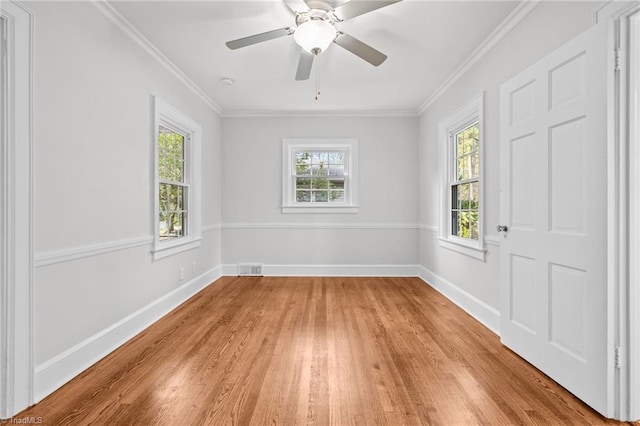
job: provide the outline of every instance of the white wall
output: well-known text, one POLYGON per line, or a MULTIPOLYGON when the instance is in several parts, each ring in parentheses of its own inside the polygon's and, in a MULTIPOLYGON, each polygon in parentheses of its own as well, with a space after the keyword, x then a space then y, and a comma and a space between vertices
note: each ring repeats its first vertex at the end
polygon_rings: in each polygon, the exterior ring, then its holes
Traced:
POLYGON ((127 324, 140 310, 161 299, 165 300, 184 284, 200 280, 206 284, 221 263, 221 184, 221 118, 155 59, 88 2, 28 3, 35 14, 34 73, 35 217, 34 337, 36 372, 36 399, 56 387, 84 363, 97 360, 110 345, 128 333, 127 324), (202 208, 203 242, 199 248, 154 262, 150 254, 153 231, 152 95, 156 95, 202 124, 202 208), (177 270, 185 267, 186 278, 180 282, 177 270), (93 344, 91 357, 82 353, 93 344), (101 343, 106 337, 116 337, 109 343, 101 343), (113 334, 116 323, 123 327, 113 334))
POLYGON ((416 117, 229 117, 223 119, 223 259, 224 264, 255 262, 271 265, 415 265, 417 261, 417 165, 418 129, 416 117), (289 137, 356 137, 359 144, 359 212, 355 214, 281 214, 282 194, 282 139, 289 137))
POLYGON ((592 12, 598 2, 543 2, 450 88, 424 111, 419 120, 420 143, 419 148, 419 169, 420 183, 419 222, 427 226, 420 231, 419 246, 419 262, 424 267, 473 297, 495 309, 499 309, 499 245, 489 243, 486 261, 482 262, 438 246, 437 234, 439 196, 438 179, 438 124, 481 91, 485 91, 484 115, 485 119, 485 227, 487 234, 500 241, 495 229, 500 222, 499 213, 499 166, 499 86, 517 73, 587 29, 591 26, 592 12))

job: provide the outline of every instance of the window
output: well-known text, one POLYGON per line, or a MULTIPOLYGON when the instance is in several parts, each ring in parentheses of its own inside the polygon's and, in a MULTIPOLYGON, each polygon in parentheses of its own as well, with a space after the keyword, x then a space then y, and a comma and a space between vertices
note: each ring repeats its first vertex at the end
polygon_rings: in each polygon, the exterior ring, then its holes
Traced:
POLYGON ((158 259, 178 252, 200 246, 199 192, 200 172, 199 166, 201 129, 198 124, 156 97, 155 104, 154 148, 155 172, 155 239, 154 258, 158 259))
POLYGON ((290 213, 295 212, 308 213, 331 212, 350 213, 357 212, 357 184, 356 180, 357 140, 353 139, 284 139, 283 144, 284 159, 283 182, 283 213, 290 213))
POLYGON ((479 135, 479 123, 477 121, 451 135, 453 140, 453 165, 455 169, 450 181, 451 199, 450 205, 451 215, 451 235, 472 240, 479 240, 479 174, 480 168, 479 135))
POLYGON ((483 166, 483 152, 484 144, 482 126, 482 113, 483 97, 481 93, 451 116, 440 123, 439 132, 441 155, 441 184, 440 245, 479 259, 484 259, 484 241, 482 221, 483 201, 483 182, 482 178, 483 166))

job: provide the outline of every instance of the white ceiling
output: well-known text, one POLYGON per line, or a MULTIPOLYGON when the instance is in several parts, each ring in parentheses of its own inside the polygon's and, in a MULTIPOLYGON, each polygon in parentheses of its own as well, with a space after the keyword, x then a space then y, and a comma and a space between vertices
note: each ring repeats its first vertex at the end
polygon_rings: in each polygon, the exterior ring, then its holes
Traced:
POLYGON ((380 67, 374 67, 334 43, 316 59, 310 80, 300 82, 294 80, 300 49, 290 35, 233 51, 224 46, 227 41, 295 24, 293 15, 282 0, 242 1, 163 1, 112 1, 111 5, 120 13, 209 96, 226 113, 294 111, 357 111, 416 112, 428 97, 491 33, 517 5, 518 1, 435 1, 405 0, 338 24, 339 29, 382 51, 389 57, 380 67), (230 86, 222 84, 221 77, 230 77, 236 82, 230 86), (319 83, 320 99, 315 101, 316 71, 319 83))

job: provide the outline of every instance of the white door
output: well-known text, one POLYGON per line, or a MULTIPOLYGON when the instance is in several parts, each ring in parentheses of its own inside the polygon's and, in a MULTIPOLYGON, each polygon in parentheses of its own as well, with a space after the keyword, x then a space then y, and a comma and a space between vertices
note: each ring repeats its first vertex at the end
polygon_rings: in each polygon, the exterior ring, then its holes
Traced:
POLYGON ((603 415, 607 407, 607 294, 606 280, 607 242, 606 238, 607 184, 606 139, 606 27, 602 24, 587 31, 516 76, 501 87, 501 225, 508 226, 501 244, 501 338, 503 343, 603 415))

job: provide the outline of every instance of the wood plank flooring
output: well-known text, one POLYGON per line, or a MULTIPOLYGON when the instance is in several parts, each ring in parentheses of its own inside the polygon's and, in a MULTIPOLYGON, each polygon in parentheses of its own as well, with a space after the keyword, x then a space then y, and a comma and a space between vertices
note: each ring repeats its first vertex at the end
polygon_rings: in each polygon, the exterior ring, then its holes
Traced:
POLYGON ((40 417, 46 425, 298 425, 488 425, 617 424, 602 417, 499 343, 499 338, 417 278, 241 278, 225 276, 35 406, 15 417, 40 417))

